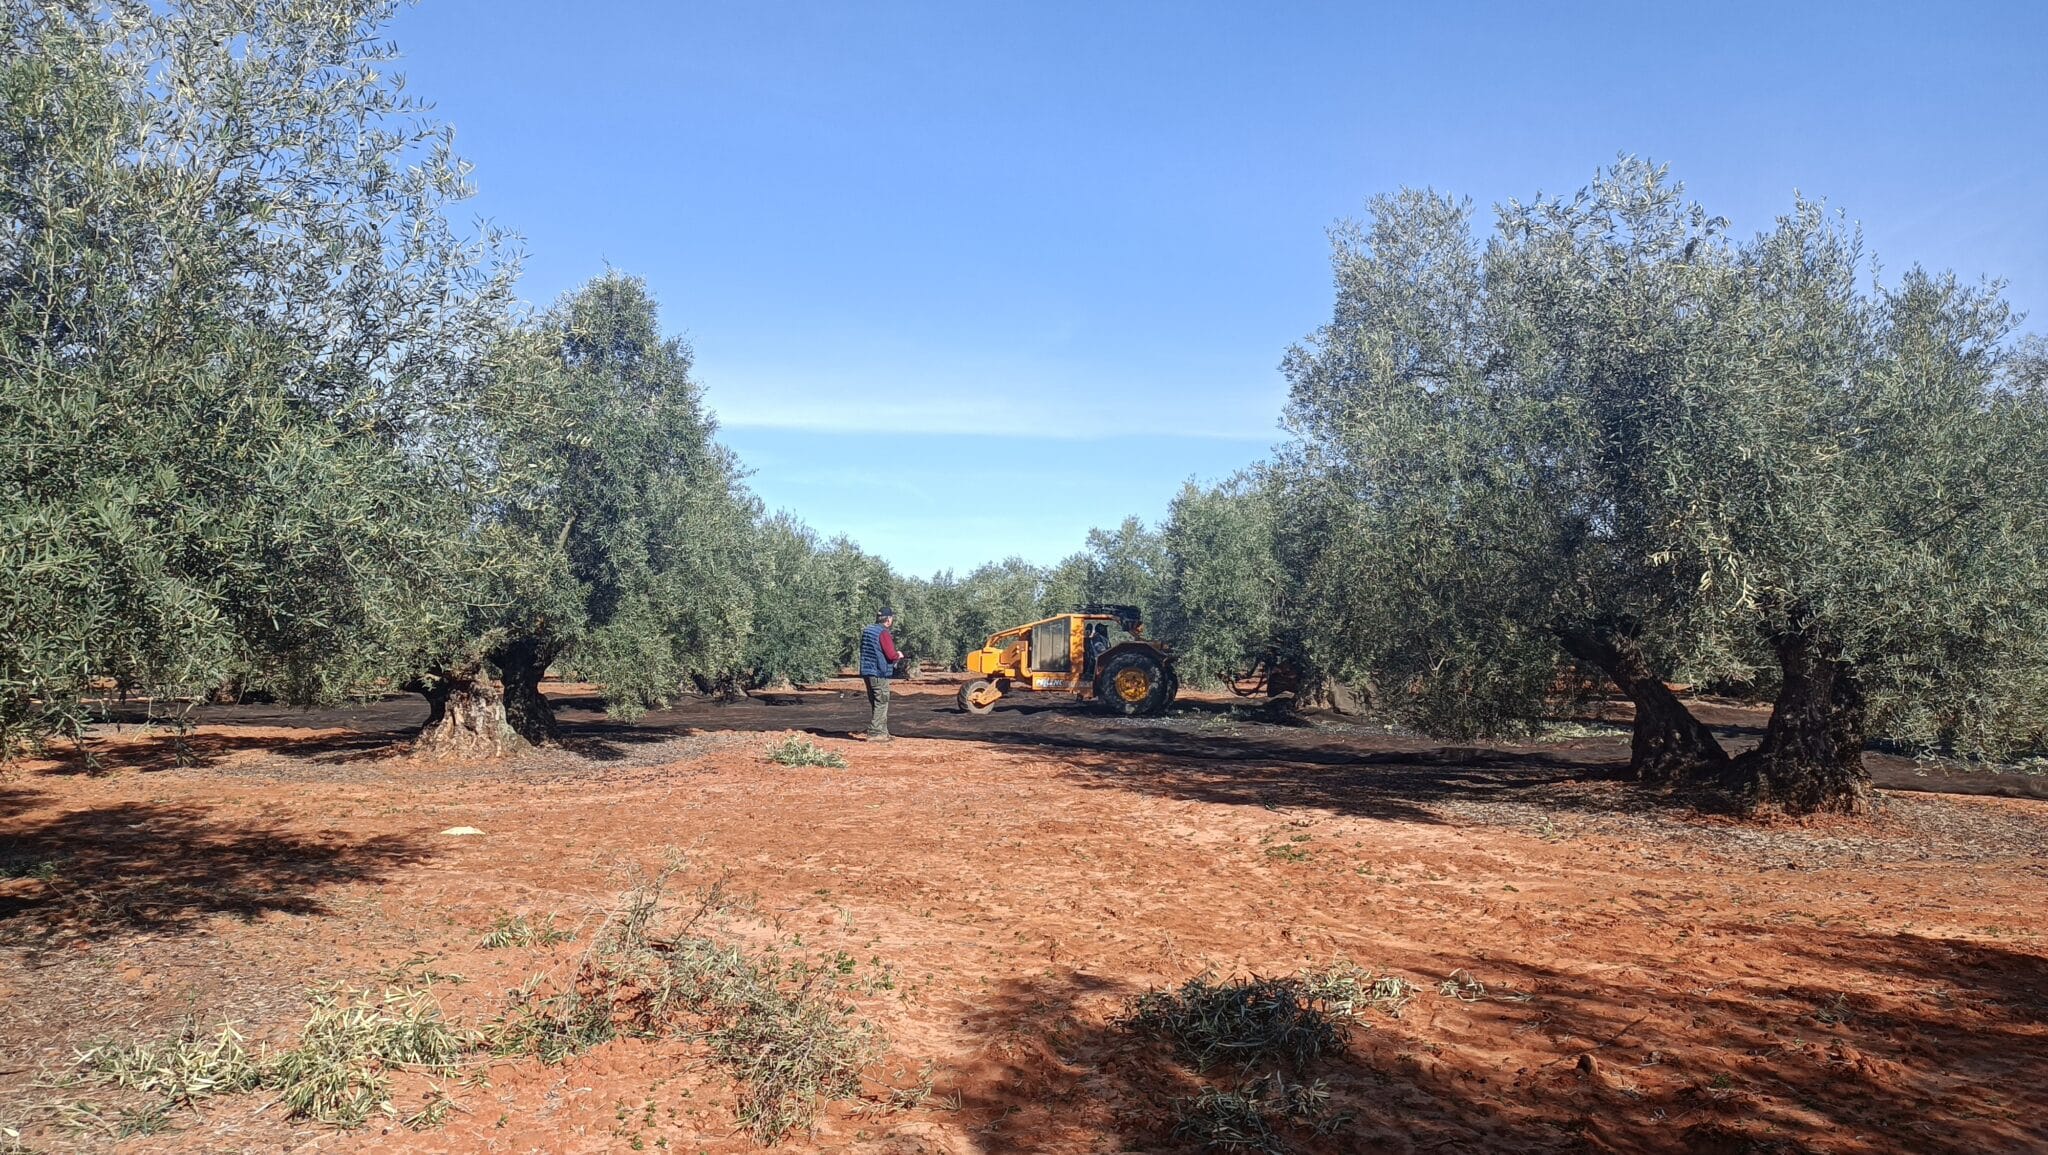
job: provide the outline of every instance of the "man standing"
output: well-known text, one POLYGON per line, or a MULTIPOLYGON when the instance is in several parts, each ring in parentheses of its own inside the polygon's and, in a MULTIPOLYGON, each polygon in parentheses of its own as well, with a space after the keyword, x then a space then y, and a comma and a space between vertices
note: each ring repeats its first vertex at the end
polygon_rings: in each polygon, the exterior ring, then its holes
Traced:
POLYGON ((878 613, 876 622, 862 630, 859 651, 859 672, 865 684, 870 708, 870 720, 866 739, 871 742, 885 742, 893 740, 886 727, 890 689, 889 682, 901 657, 893 641, 892 632, 894 614, 892 609, 884 608, 878 613))

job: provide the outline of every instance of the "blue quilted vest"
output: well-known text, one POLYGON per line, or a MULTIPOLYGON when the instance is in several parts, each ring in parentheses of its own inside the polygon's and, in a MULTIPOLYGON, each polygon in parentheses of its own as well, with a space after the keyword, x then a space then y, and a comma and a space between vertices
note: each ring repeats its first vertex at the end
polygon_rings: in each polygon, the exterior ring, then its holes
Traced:
POLYGON ((862 632, 859 650, 859 674, 864 677, 892 677, 894 673, 894 664, 887 660, 882 650, 880 640, 885 628, 880 622, 866 626, 862 632))

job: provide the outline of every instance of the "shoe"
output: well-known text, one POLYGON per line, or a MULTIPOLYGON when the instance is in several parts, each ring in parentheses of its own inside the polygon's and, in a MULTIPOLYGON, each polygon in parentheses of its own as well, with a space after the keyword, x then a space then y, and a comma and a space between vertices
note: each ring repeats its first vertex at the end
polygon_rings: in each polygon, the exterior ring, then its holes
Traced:
POLYGON ((889 742, 894 740, 893 736, 888 734, 870 734, 866 736, 866 741, 871 743, 882 742, 889 742))

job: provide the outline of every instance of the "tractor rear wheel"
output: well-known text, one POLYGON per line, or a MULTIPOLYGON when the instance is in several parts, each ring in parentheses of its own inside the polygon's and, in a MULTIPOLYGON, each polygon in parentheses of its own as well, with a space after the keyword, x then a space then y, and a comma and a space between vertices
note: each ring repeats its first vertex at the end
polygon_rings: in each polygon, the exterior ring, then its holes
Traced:
POLYGON ((962 686, 956 695, 956 703, 962 712, 977 715, 989 714, 998 700, 1002 697, 1002 691, 986 679, 976 679, 962 686))
POLYGON ((1162 713, 1173 698, 1175 688, 1173 675, 1155 655, 1141 651, 1128 651, 1111 656, 1103 665, 1095 683, 1096 697, 1110 713, 1126 716, 1153 715, 1162 713))

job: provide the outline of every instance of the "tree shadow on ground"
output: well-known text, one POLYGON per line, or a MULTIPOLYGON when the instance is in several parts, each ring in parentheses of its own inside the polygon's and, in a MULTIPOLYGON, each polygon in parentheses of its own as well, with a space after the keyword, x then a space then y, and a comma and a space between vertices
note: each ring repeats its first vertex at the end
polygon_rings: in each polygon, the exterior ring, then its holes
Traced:
MULTIPOLYGON (((1398 1019, 1370 1011, 1339 1052, 1286 1075, 1289 1082, 1324 1080, 1332 1113, 1351 1117, 1328 1135, 1282 1130, 1286 1149, 1308 1155, 1344 1152, 1665 1152, 1710 1155, 1892 1150, 1967 1153, 2048 1149, 2048 1090, 2037 1077, 2048 1054, 2048 958, 1977 943, 1817 930, 1782 936, 1783 964, 1746 967, 1746 975, 1797 975, 1790 987, 1712 974, 1673 976, 1669 987, 1607 981, 1617 968, 1601 967, 1596 977, 1496 957, 1454 995, 1426 980, 1398 1019)), ((1166 1045, 1119 1021, 1134 989, 1070 971, 1014 980, 996 989, 969 1021, 982 1045, 962 1073, 961 1100, 975 1145, 985 1153, 1099 1149, 1195 1152, 1201 1144, 1175 1132, 1176 1119, 1203 1090, 1228 1090, 1269 1073, 1222 1066, 1199 1073, 1166 1045)))
POLYGON ((51 795, 46 791, 23 787, 10 784, 0 784, 0 821, 4 821, 50 799, 51 795))
MULTIPOLYGON (((646 720, 628 722, 609 717, 600 708, 587 711, 558 711, 559 734, 554 746, 591 762, 613 763, 631 760, 635 751, 687 736, 694 731, 689 727, 651 724, 646 720)), ((547 748, 543 747, 537 753, 544 756, 547 748)))
MULTIPOLYGON (((1658 1125, 1673 1123, 1714 1140, 1706 1150, 1769 1150, 1766 1139, 1790 1151, 1849 1142, 1852 1149, 1964 1152, 2042 1150, 2048 1140, 2048 1092, 2037 1075, 2048 1058, 2048 1027, 2040 998, 2048 986, 2048 960, 2037 954, 1915 935, 1757 927, 1740 932, 1775 953, 1735 968, 1720 966, 1709 941, 1687 951, 1693 968, 1670 979, 1675 989, 1651 990, 1510 960, 1488 960, 1489 975, 1527 997, 1502 1006, 1511 1027, 1536 1032, 1559 1052, 1553 1067, 1573 1072, 1611 1106, 1593 1113, 1590 1132, 1615 1150, 1655 1150, 1658 1125)), ((1669 959, 1645 955, 1639 967, 1672 969, 1669 959)))
MULTIPOLYGON (((1158 719, 1108 717, 1093 706, 1048 694, 1043 701, 1005 702, 989 715, 969 715, 958 710, 949 698, 933 694, 900 695, 890 706, 890 727, 897 737, 957 740, 1062 751, 1151 753, 1214 763, 1258 759, 1346 767, 1419 760, 1465 764, 1569 766, 1581 763, 1577 757, 1489 748, 1448 746, 1431 739, 1356 732, 1348 728, 1322 728, 1294 719, 1285 724, 1256 721, 1233 714, 1229 704, 1190 703, 1183 714, 1199 714, 1219 723, 1234 717, 1243 725, 1236 728, 1206 726, 1185 717, 1158 719)), ((729 703, 689 702, 644 716, 638 726, 708 730, 797 730, 822 736, 844 736, 865 731, 868 713, 861 695, 841 692, 794 701, 747 699, 729 703)))
POLYGON ((1123 790, 1179 800, 1268 808, 1312 807, 1347 816, 1432 823, 1447 821, 1428 806, 1442 802, 1532 801, 1560 810, 1618 812, 1681 807, 1680 802, 1624 787, 1629 781, 1626 762, 1581 761, 1547 754, 1445 749, 1358 756, 1349 767, 1249 755, 1227 760, 1130 753, 1070 753, 1064 758, 1070 776, 1089 788, 1123 790))
MULTIPOLYGON (((186 721, 199 731, 150 722, 139 705, 112 712, 120 725, 71 744, 59 744, 39 772, 58 775, 87 775, 115 769, 145 773, 218 767, 244 752, 262 755, 265 761, 329 767, 353 765, 413 756, 415 738, 428 717, 424 698, 409 693, 345 708, 311 710, 272 704, 205 705, 194 709, 186 721)), ((634 749, 673 740, 683 731, 622 721, 606 716, 600 699, 587 695, 564 695, 556 700, 561 734, 556 742, 519 758, 545 757, 551 751, 563 751, 596 764, 630 760, 634 749)))
POLYGON ((390 734, 373 732, 310 732, 303 736, 240 732, 233 728, 223 728, 201 733, 163 732, 126 736, 115 742, 89 738, 62 750, 39 772, 51 775, 92 775, 112 767, 145 773, 217 767, 238 754, 248 752, 332 764, 372 761, 391 756, 403 749, 390 734))
POLYGON ((328 915, 319 892, 351 883, 378 883, 396 869, 426 861, 434 852, 415 838, 394 834, 354 840, 332 833, 308 835, 242 816, 229 817, 197 805, 130 802, 39 817, 21 815, 28 800, 14 799, 0 821, 0 858, 37 868, 0 885, 0 941, 30 946, 63 938, 96 939, 134 931, 174 934, 199 932, 208 918, 221 914, 249 920, 271 912, 301 915, 328 915))
MULTIPOLYGON (((1120 720, 1062 695, 1044 694, 1003 701, 990 715, 966 715, 946 693, 898 693, 891 705, 890 728, 897 737, 978 742, 1011 749, 1038 749, 1075 763, 1102 783, 1263 805, 1310 804, 1345 812, 1382 814, 1423 802, 1452 799, 1508 799, 1520 794, 1560 808, 1596 811, 1691 810, 1688 800, 1612 786, 1626 781, 1627 741, 1617 737, 1554 741, 1537 750, 1522 745, 1458 746, 1414 735, 1388 733, 1355 724, 1279 724, 1248 715, 1245 703, 1193 701, 1176 705, 1177 718, 1120 720)), ((830 740, 861 736, 867 727, 867 702, 858 691, 771 692, 727 703, 693 698, 629 724, 603 718, 597 700, 564 699, 565 743, 584 733, 619 744, 645 734, 795 731, 830 740)), ((1930 772, 1906 760, 1874 753, 1868 759, 1876 784, 1887 789, 2048 797, 2048 777, 1930 772)), ((1761 729, 1727 724, 1724 735, 1761 729)))
POLYGON ((1353 1029, 1340 1047, 1302 1065, 1259 1064, 1248 1069, 1224 1062, 1200 1071, 1168 1043, 1121 1021, 1136 989, 1073 973, 1013 980, 994 991, 969 1022, 982 1040, 981 1052, 966 1065, 960 1099, 977 1150, 990 1153, 1085 1150, 1134 1150, 1190 1153, 1216 1149, 1196 1134, 1177 1133, 1181 1121, 1204 1091, 1266 1090, 1275 1071, 1289 1084, 1317 1085, 1330 1096, 1321 1116, 1325 1132, 1276 1121, 1277 1150, 1317 1155, 1370 1151, 1548 1152, 1586 1149, 1570 1129, 1541 1118, 1520 1118, 1485 1102, 1482 1082, 1425 1070, 1426 1055, 1391 1046, 1383 1031, 1353 1029))
MULTIPOLYGON (((1422 739, 1359 734, 1349 730, 1250 723, 1226 729, 1181 720, 1118 719, 1055 696, 1003 705, 987 716, 966 715, 940 694, 905 694, 891 704, 891 730, 899 738, 971 741, 1012 750, 1042 752, 1066 764, 1085 785, 1223 804, 1263 806, 1319 806, 1340 814, 1437 823, 1426 803, 1452 799, 1500 799, 1540 793, 1547 803, 1558 786, 1600 786, 1625 780, 1625 762, 1584 750, 1534 751, 1441 745, 1422 739)), ((793 731, 827 739, 858 737, 867 727, 867 704, 859 693, 826 693, 791 704, 745 700, 719 705, 695 701, 645 716, 637 730, 793 731)), ((1563 806, 1642 809, 1675 804, 1635 792, 1613 792, 1603 800, 1597 790, 1569 792, 1563 806)), ((1231 704, 1198 703, 1199 711, 1212 718, 1232 717, 1231 704)))

